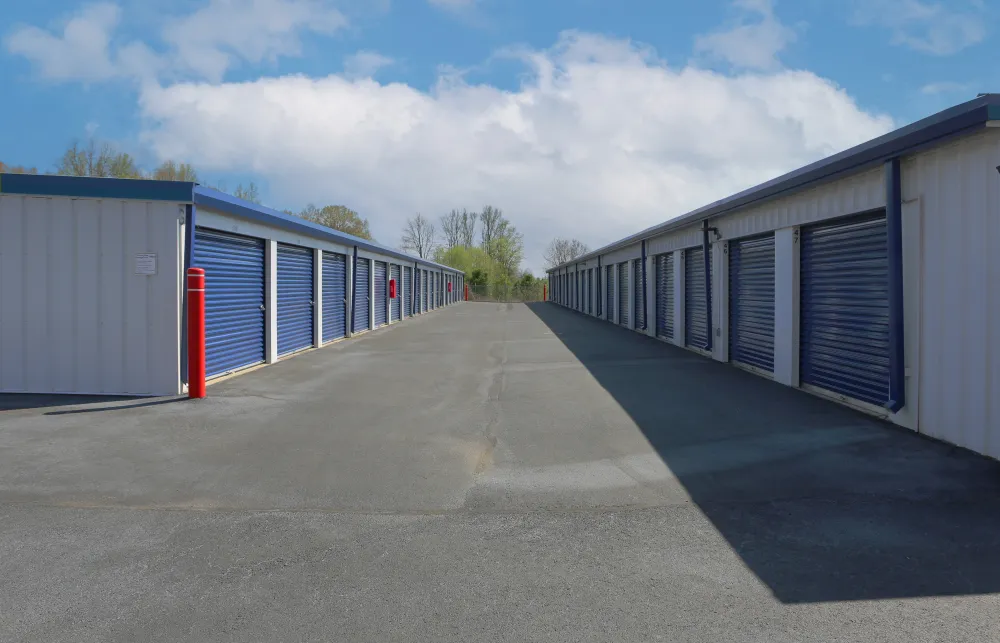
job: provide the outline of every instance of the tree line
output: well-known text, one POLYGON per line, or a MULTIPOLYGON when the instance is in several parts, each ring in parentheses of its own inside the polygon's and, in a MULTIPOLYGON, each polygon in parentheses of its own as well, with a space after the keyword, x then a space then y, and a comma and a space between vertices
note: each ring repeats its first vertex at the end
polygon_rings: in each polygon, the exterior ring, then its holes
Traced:
MULTIPOLYGON (((74 142, 65 151, 56 164, 54 171, 46 174, 104 178, 162 180, 201 183, 198 173, 191 164, 167 159, 151 171, 146 172, 132 155, 120 151, 109 143, 99 143, 92 139, 84 143, 74 142)), ((368 220, 344 205, 329 205, 321 207, 310 204, 297 213, 287 209, 282 211, 364 239, 373 240, 368 220)), ((245 185, 240 182, 233 191, 228 190, 224 181, 212 187, 249 202, 262 205, 258 186, 252 181, 245 185)), ((38 168, 19 165, 10 165, 0 162, 0 173, 39 174, 38 168)))
MULTIPOLYGON (((498 207, 486 204, 480 212, 454 209, 440 217, 440 228, 431 220, 419 213, 407 220, 402 234, 401 249, 464 271, 471 287, 508 293, 515 285, 524 291, 541 287, 542 280, 521 269, 524 249, 524 237, 498 207)), ((111 143, 99 143, 92 139, 84 143, 74 142, 63 153, 51 174, 70 176, 196 182, 200 183, 198 172, 190 163, 165 160, 151 171, 145 171, 131 154, 117 150, 111 143)), ((365 239, 373 240, 368 219, 344 205, 309 205, 297 212, 287 209, 282 212, 365 239)), ((575 239, 556 238, 547 247, 544 256, 548 268, 565 263, 589 251, 586 245, 575 239)), ((259 189, 252 181, 245 185, 240 182, 231 193, 223 181, 213 187, 250 202, 261 204, 259 189)), ((38 168, 0 163, 0 173, 39 174, 38 168)))
POLYGON ((514 296, 540 298, 542 281, 534 277, 530 272, 521 269, 524 249, 524 237, 497 206, 485 205, 480 212, 454 209, 439 218, 439 226, 420 213, 408 219, 402 233, 400 249, 463 271, 467 282, 474 293, 484 297, 510 297, 514 296))

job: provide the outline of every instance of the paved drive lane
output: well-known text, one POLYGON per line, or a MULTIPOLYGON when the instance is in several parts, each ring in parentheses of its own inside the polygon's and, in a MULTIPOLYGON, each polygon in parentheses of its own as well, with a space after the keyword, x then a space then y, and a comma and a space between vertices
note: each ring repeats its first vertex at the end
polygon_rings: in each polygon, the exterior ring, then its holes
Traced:
POLYGON ((1000 464, 873 421, 857 413, 556 306, 464 304, 210 386, 207 400, 82 400, 0 396, 0 547, 0 641, 568 641, 900 641, 987 641, 1000 639, 1000 464))

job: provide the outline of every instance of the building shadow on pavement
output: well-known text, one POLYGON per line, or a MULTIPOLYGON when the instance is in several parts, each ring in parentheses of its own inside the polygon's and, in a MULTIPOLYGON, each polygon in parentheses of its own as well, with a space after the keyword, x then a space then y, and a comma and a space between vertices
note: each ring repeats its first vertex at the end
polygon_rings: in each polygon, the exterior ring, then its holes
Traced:
POLYGON ((125 396, 74 395, 70 394, 30 394, 6 393, 0 395, 0 412, 9 411, 70 407, 81 407, 70 409, 48 411, 44 415, 60 415, 92 413, 161 405, 186 400, 186 397, 157 398, 125 396))
POLYGON ((782 603, 801 603, 1000 593, 1000 463, 884 423, 854 411, 654 339, 546 302, 527 305, 626 411, 699 508, 748 566, 782 603))

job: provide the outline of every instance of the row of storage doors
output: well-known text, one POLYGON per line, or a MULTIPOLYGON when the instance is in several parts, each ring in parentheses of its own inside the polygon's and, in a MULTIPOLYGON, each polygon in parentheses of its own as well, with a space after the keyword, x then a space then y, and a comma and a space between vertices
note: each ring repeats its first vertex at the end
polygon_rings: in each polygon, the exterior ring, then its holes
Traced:
MULTIPOLYGON (((799 382, 879 407, 886 403, 889 393, 888 248, 885 212, 804 227, 800 230, 799 382)), ((775 242, 773 234, 728 242, 729 360, 768 373, 774 372, 775 323, 775 242)), ((711 347, 710 307, 712 279, 710 262, 706 262, 702 247, 684 250, 684 344, 703 351, 711 347)), ((656 335, 673 341, 675 332, 675 254, 655 256, 656 335)))
MULTIPOLYGON (((206 271, 206 377, 213 377, 264 362, 266 346, 265 244, 263 240, 206 229, 197 228, 191 264, 206 271)), ((312 347, 315 336, 315 267, 313 249, 280 243, 277 247, 277 350, 279 357, 312 347)), ((322 251, 322 343, 347 336, 348 307, 347 255, 322 251)), ((369 282, 374 262, 376 301, 386 301, 386 263, 358 257, 356 264, 354 290, 358 305, 353 309, 352 332, 361 332, 370 328, 370 307, 369 282)), ((388 308, 393 321, 399 320, 403 309, 409 317, 413 312, 413 301, 409 291, 414 269, 393 264, 391 275, 401 287, 401 296, 392 300, 388 308)), ((431 307, 439 274, 417 269, 414 286, 419 296, 418 312, 426 312, 431 307)), ((384 325, 387 311, 385 306, 375 306, 375 328, 384 325)))

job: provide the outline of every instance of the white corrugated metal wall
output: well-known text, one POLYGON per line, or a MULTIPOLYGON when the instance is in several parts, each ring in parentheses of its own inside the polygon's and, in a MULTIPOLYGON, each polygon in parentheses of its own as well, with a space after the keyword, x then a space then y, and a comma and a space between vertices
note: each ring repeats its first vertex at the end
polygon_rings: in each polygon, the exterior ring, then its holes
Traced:
POLYGON ((185 206, 175 203, 122 200, 0 195, 0 391, 10 392, 161 395, 177 394, 181 391, 180 364, 181 233, 185 206), (137 274, 136 259, 138 254, 155 254, 155 274, 137 274))
MULTIPOLYGON (((990 129, 904 159, 902 171, 904 201, 903 206, 905 350, 907 406, 893 415, 872 405, 850 402, 853 406, 934 437, 1000 458, 1000 334, 993 330, 1000 313, 1000 254, 993 251, 1000 243, 1000 129, 990 129)), ((730 240, 765 232, 775 232, 776 258, 775 326, 775 381, 798 387, 799 299, 798 229, 802 225, 885 208, 884 168, 876 168, 712 220, 723 238, 713 241, 713 359, 728 360, 728 254, 721 251, 730 240)), ((700 225, 693 225, 648 240, 647 256, 674 251, 675 266, 683 266, 682 250, 702 245, 700 225)), ((601 256, 602 265, 639 257, 638 243, 601 256)), ((675 274, 675 321, 684 320, 683 274, 675 274)), ((674 344, 683 345, 683 326, 675 329, 674 344)), ((655 307, 655 298, 647 298, 647 316, 655 307)))
POLYGON ((1000 129, 989 129, 984 133, 933 149, 906 160, 903 166, 904 215, 921 218, 920 234, 914 235, 922 260, 915 278, 919 280, 918 314, 906 330, 918 346, 919 398, 919 431, 1000 459, 1000 270, 1000 177, 996 168, 1000 165, 1000 129))

